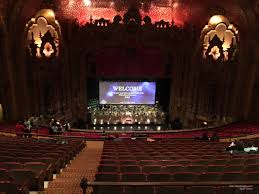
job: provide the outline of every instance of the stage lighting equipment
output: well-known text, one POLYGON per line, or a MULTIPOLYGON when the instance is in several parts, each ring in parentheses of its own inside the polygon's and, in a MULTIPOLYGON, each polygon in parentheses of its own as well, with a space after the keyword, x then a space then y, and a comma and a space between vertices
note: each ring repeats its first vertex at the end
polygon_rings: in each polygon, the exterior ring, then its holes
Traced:
POLYGON ((161 126, 158 126, 157 129, 157 131, 160 131, 161 130, 161 126))

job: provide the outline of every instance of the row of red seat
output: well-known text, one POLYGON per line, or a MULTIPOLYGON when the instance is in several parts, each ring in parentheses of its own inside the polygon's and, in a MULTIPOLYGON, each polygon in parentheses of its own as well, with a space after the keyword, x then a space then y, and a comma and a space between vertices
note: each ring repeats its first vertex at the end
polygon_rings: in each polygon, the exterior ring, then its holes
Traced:
POLYGON ((10 137, 0 136, 0 192, 3 192, 15 194, 23 193, 28 194, 30 190, 36 191, 40 191, 44 190, 44 181, 52 180, 54 174, 59 173, 61 169, 65 167, 85 146, 85 142, 81 140, 76 140, 72 139, 67 141, 66 144, 59 144, 59 140, 58 142, 50 140, 44 140, 44 142, 33 139, 28 138, 10 137))
POLYGON ((185 182, 192 181, 190 182, 201 181, 259 181, 259 172, 249 172, 245 173, 238 171, 236 172, 208 172, 204 173, 192 172, 179 172, 175 173, 165 172, 151 172, 147 173, 141 172, 122 172, 118 173, 114 172, 98 172, 95 177, 96 181, 111 181, 116 182, 120 181, 127 182, 147 182, 145 181, 154 182, 167 182, 178 181, 185 182))
POLYGON ((238 164, 240 165, 207 165, 209 166, 201 165, 189 165, 185 166, 179 165, 168 165, 164 166, 156 165, 142 165, 144 166, 136 165, 123 165, 119 166, 113 165, 99 165, 98 170, 98 172, 143 172, 147 173, 152 172, 185 172, 183 171, 192 172, 225 172, 223 171, 229 172, 233 171, 250 172, 259 172, 259 164, 253 165, 242 165, 238 164))
POLYGON ((92 194, 105 194, 109 193, 116 194, 258 194, 259 192, 259 187, 250 185, 245 186, 239 185, 241 186, 184 186, 133 186, 129 186, 125 187, 121 186, 98 186, 94 187, 94 190, 92 194))

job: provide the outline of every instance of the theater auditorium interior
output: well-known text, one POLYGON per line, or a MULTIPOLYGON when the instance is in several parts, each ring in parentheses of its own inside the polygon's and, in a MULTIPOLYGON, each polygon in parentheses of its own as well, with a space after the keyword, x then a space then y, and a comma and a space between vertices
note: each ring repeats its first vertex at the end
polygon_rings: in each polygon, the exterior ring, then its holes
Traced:
POLYGON ((259 4, 259 0, 52 0, 0 0, 0 194, 250 194, 259 194, 259 67, 259 4))

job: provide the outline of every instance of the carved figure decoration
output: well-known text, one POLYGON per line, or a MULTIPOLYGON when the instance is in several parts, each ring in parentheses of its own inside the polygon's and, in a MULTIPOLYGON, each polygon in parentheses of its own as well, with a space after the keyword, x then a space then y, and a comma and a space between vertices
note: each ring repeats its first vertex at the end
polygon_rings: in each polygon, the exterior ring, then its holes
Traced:
POLYGON ((55 16, 54 12, 50 9, 42 9, 36 14, 35 18, 31 18, 31 20, 26 24, 26 28, 25 30, 27 34, 27 45, 30 53, 32 57, 43 58, 51 58, 56 57, 59 55, 60 37, 61 37, 60 26, 58 22, 55 18, 55 16))
POLYGON ((226 17, 219 15, 215 15, 210 18, 208 25, 207 25, 203 28, 201 36, 203 40, 203 58, 206 59, 211 59, 211 58, 215 61, 220 61, 218 60, 225 61, 234 60, 235 55, 236 55, 238 39, 238 31, 234 26, 232 23, 231 25, 229 21, 226 17))

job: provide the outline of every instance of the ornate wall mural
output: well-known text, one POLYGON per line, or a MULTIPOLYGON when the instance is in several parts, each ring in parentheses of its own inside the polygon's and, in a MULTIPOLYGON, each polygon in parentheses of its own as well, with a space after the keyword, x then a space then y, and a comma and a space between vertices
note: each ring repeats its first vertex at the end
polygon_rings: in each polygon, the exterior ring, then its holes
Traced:
POLYGON ((208 25, 207 25, 203 28, 201 36, 203 40, 203 58, 207 59, 211 59, 215 61, 226 61, 231 60, 235 57, 237 49, 238 37, 238 31, 233 24, 231 24, 227 18, 221 15, 215 15, 210 18, 208 25))
POLYGON ((55 16, 54 12, 50 9, 42 9, 36 14, 35 18, 31 18, 31 19, 26 25, 27 40, 27 45, 31 56, 39 58, 45 57, 46 58, 51 58, 59 55, 60 38, 61 34, 60 30, 60 26, 58 22, 55 18, 55 16))

